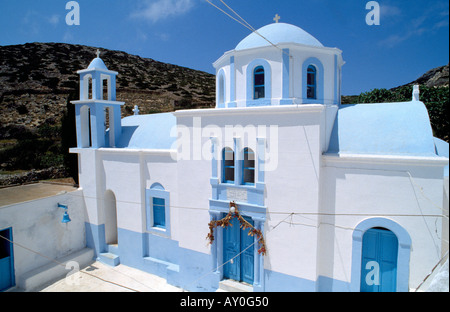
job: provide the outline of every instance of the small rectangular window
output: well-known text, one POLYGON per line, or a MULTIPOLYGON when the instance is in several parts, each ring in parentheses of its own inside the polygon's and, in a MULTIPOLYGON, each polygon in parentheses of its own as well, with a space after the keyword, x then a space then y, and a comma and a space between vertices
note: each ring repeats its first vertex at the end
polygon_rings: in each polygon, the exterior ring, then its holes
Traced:
POLYGON ((162 198, 158 198, 154 197, 153 200, 153 226, 156 227, 165 228, 166 223, 165 220, 165 199, 162 198))

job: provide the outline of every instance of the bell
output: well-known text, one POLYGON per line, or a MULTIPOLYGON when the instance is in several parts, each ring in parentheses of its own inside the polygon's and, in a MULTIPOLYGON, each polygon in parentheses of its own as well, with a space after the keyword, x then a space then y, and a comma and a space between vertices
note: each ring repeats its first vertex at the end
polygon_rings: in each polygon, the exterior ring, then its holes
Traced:
POLYGON ((63 216, 63 218, 61 222, 63 223, 67 223, 71 221, 71 220, 67 212, 66 210, 63 216))

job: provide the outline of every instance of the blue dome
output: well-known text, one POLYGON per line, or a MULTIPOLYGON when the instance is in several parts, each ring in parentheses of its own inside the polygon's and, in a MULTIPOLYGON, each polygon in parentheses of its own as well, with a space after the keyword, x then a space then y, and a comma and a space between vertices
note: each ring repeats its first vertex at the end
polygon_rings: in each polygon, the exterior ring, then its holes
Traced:
MULTIPOLYGON (((287 43, 295 43, 312 46, 323 47, 323 45, 314 37, 299 27, 285 23, 272 23, 257 30, 257 32, 274 44, 287 43)), ((235 50, 241 50, 259 47, 270 46, 270 43, 255 33, 251 33, 236 46, 235 50)))
POLYGON ((94 69, 94 68, 98 69, 102 69, 107 70, 107 68, 103 61, 103 60, 98 57, 94 59, 93 59, 91 63, 89 64, 88 69, 94 69))

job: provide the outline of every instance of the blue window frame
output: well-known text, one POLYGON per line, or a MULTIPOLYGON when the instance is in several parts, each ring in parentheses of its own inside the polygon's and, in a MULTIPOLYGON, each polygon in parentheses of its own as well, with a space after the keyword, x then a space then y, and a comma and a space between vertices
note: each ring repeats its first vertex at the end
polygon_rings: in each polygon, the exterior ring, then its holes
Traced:
POLYGON ((147 232, 152 233, 158 233, 158 235, 164 235, 170 237, 171 232, 170 225, 170 193, 164 189, 162 185, 158 183, 154 183, 149 189, 146 189, 146 228, 147 232))
POLYGON ((248 148, 244 148, 243 172, 243 184, 252 185, 254 184, 255 178, 255 155, 252 149, 248 148))
POLYGON ((222 155, 223 169, 223 177, 222 181, 225 183, 234 183, 235 177, 234 168, 235 170, 234 155, 234 151, 230 148, 228 147, 223 149, 222 155))
POLYGON ((254 99, 266 98, 265 97, 265 77, 264 68, 263 66, 259 66, 254 69, 254 99))
POLYGON ((317 99, 317 89, 316 76, 317 72, 315 66, 311 65, 309 65, 307 69, 307 98, 310 99, 317 99))
POLYGON ((154 227, 165 228, 166 223, 165 220, 165 200, 166 199, 162 198, 153 197, 153 225, 154 227))

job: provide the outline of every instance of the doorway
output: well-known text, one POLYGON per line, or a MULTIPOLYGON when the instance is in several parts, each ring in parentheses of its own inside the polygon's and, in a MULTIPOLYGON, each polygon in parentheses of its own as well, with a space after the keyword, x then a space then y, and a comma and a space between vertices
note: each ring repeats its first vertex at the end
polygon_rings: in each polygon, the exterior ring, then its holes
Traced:
POLYGON ((14 271, 13 248, 13 244, 9 241, 12 241, 12 228, 7 229, 0 231, 0 292, 8 289, 15 285, 14 271))
POLYGON ((362 249, 361 278, 360 291, 362 292, 395 292, 397 288, 397 269, 398 247, 398 240, 396 235, 392 232, 384 228, 371 228, 365 232, 363 236, 362 249))
POLYGON ((116 198, 113 192, 109 190, 105 191, 104 200, 105 224, 105 236, 106 244, 111 245, 117 245, 118 243, 117 217, 116 198))
MULTIPOLYGON (((240 221, 236 218, 231 219, 231 225, 223 229, 223 255, 225 264, 223 273, 225 278, 247 283, 253 286, 254 276, 254 246, 250 246, 254 243, 254 237, 248 235, 249 229, 244 230, 240 228, 240 221)), ((253 225, 253 221, 249 218, 245 218, 249 223, 253 225)))

